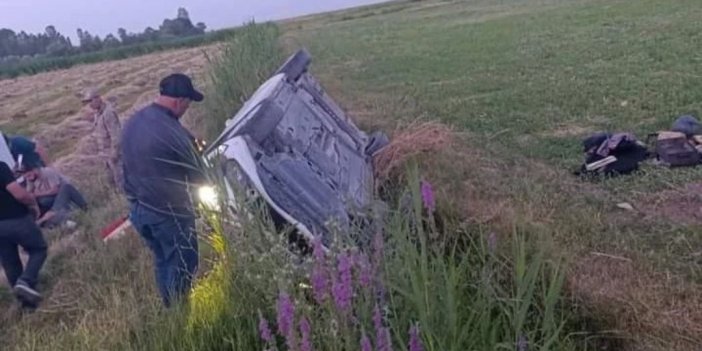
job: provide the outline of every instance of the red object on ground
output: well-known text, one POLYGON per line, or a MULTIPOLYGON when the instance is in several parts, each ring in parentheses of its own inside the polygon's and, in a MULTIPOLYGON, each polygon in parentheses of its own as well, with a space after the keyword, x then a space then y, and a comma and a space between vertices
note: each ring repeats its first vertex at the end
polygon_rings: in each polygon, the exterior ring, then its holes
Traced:
POLYGON ((131 225, 131 223, 128 218, 128 216, 124 216, 112 222, 102 229, 100 233, 103 241, 106 241, 114 238, 122 234, 127 227, 131 225))

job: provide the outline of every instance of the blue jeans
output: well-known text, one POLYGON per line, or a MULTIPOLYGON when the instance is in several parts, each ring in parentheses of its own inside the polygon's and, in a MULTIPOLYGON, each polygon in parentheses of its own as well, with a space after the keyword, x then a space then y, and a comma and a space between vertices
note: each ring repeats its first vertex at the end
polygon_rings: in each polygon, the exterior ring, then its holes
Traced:
POLYGON ((47 245, 41 231, 35 223, 35 219, 30 215, 19 218, 13 219, 0 220, 0 259, 8 281, 13 287, 20 278, 31 287, 35 288, 37 284, 39 273, 47 257, 47 245), (19 255, 18 247, 22 247, 29 255, 29 260, 24 268, 19 255))
POLYGON ((170 307, 174 301, 186 299, 189 292, 198 267, 198 243, 195 228, 195 216, 177 216, 158 212, 137 203, 131 203, 130 222, 140 234, 152 252, 154 257, 156 282, 165 307, 170 307))

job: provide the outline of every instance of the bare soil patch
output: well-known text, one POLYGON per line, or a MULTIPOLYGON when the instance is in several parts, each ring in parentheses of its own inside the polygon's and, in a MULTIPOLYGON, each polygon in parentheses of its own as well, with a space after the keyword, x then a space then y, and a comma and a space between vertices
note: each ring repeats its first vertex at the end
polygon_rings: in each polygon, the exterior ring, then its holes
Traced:
POLYGON ((642 212, 645 218, 652 220, 655 219, 663 219, 681 225, 702 225, 702 182, 687 184, 684 188, 673 190, 668 190, 647 196, 637 202, 639 203, 638 210, 642 212))

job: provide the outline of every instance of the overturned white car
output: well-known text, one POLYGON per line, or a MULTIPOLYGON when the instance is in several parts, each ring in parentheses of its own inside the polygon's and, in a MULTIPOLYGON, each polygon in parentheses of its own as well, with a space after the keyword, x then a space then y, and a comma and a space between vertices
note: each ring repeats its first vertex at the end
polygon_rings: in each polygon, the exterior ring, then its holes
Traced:
POLYGON ((219 157, 225 175, 228 200, 234 205, 235 195, 233 185, 243 186, 247 197, 257 197, 265 201, 276 224, 291 224, 305 240, 321 235, 323 244, 328 245, 334 233, 349 233, 352 228, 365 228, 360 231, 370 234, 377 209, 384 207, 375 200, 375 183, 372 159, 374 154, 389 142, 383 133, 367 134, 360 130, 325 92, 307 69, 312 59, 304 49, 289 58, 252 96, 236 114, 227 121, 225 129, 203 153, 208 160, 219 157))
POLYGON ((4 134, 0 131, 0 162, 3 162, 7 164, 10 168, 10 169, 14 169, 16 164, 14 159, 12 156, 11 151, 7 143, 6 143, 4 134))

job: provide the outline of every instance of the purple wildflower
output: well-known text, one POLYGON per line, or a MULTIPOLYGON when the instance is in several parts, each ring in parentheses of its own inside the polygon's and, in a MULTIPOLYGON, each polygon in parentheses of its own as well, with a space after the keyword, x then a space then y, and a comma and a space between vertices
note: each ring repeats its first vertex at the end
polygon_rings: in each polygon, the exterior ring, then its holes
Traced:
POLYGON ((300 327, 299 325, 301 335, 300 350, 303 351, 312 351, 312 346, 310 338, 311 331, 311 327, 307 318, 303 317, 303 318, 300 322, 300 327))
POLYGON ((374 235, 372 249, 373 249, 372 256, 371 267, 372 277, 374 277, 376 294, 381 300, 385 294, 385 289, 383 284, 382 273, 383 268, 384 246, 384 238, 382 233, 383 232, 379 231, 374 235))
POLYGON ((498 241, 497 234, 494 232, 490 232, 487 239, 487 243, 488 249, 490 253, 495 253, 495 252, 497 248, 497 239, 498 241))
POLYGON ((425 181, 421 181, 421 193, 424 206, 426 210, 430 213, 434 213, 436 207, 435 198, 432 186, 429 182, 425 181))
POLYGON ((282 291, 279 295, 277 306, 277 317, 278 329, 279 333, 283 336, 288 336, 291 330, 293 324, 294 312, 294 306, 288 294, 282 291))
POLYGON ((419 329, 416 324, 411 326, 409 332, 410 336, 409 345, 409 351, 423 351, 423 347, 420 336, 419 335, 419 329))
POLYGON ((372 351, 372 347, 371 342, 367 335, 364 333, 361 340, 361 351, 372 351))
POLYGON ((376 347, 378 351, 391 351, 391 343, 389 330, 383 325, 381 313, 377 304, 374 308, 373 321, 376 333, 376 347))
POLYGON ((322 248, 321 237, 316 237, 314 240, 313 252, 315 259, 311 276, 311 281, 315 300, 320 304, 322 304, 328 294, 328 274, 325 265, 325 256, 322 248))
POLYGON ((259 330, 261 339, 267 343, 271 343, 273 341, 273 337, 267 320, 261 315, 260 314, 259 321, 259 330))
POLYGON ((322 240, 321 236, 316 236, 313 240, 313 254, 316 262, 319 263, 323 263, 325 258, 325 255, 323 247, 322 240))
POLYGON ((367 255, 364 253, 357 255, 357 260, 356 260, 358 268, 358 278, 360 286, 364 288, 368 288, 371 283, 373 274, 372 267, 370 263, 367 255))
POLYGON ((314 297, 318 304, 322 304, 325 300, 327 295, 328 283, 327 273, 325 267, 321 265, 315 264, 312 271, 311 280, 313 292, 314 297))
POLYGON ((520 335, 517 342, 517 350, 520 351, 528 351, 528 345, 529 343, 527 337, 524 335, 520 335))
POLYGON ((380 267, 382 263, 384 252, 384 240, 383 235, 381 231, 377 231, 373 237, 372 250, 373 255, 372 256, 373 260, 372 261, 373 266, 376 268, 380 267))
POLYGON ((340 310, 345 311, 351 306, 351 301, 353 293, 352 276, 351 268, 352 269, 350 257, 345 253, 341 253, 338 258, 338 276, 333 283, 332 292, 336 305, 340 310))

